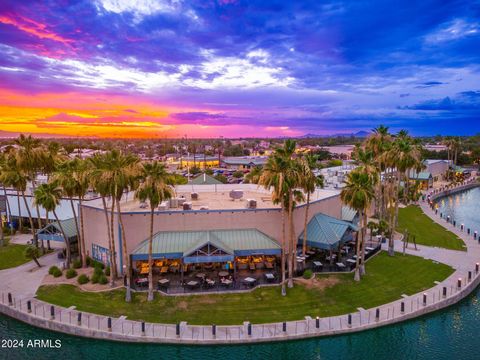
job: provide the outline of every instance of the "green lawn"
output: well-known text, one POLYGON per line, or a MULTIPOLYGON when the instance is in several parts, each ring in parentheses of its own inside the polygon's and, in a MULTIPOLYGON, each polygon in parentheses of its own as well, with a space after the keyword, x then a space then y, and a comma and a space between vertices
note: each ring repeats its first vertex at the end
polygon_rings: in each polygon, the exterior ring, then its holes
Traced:
POLYGON ((6 238, 6 246, 0 246, 0 270, 15 267, 25 263, 30 261, 24 257, 24 251, 27 245, 9 244, 6 238))
POLYGON ((288 289, 287 297, 281 297, 279 287, 260 288, 250 293, 191 296, 157 296, 151 304, 147 302, 145 293, 134 294, 132 303, 124 303, 124 289, 100 293, 83 292, 73 285, 41 286, 37 292, 37 297, 42 300, 65 307, 75 305, 78 310, 115 316, 126 315, 130 319, 143 320, 152 322, 175 323, 179 321, 187 321, 192 324, 240 324, 244 321, 248 320, 254 323, 274 322, 286 320, 298 320, 307 315, 313 316, 326 316, 342 314, 356 311, 357 307, 369 308, 398 299, 404 294, 412 294, 434 286, 434 281, 441 281, 453 273, 453 269, 448 266, 413 256, 397 254, 393 258, 382 252, 367 263, 367 274, 360 283, 353 282, 353 274, 329 275, 319 276, 321 287, 297 285, 292 289, 288 289))
POLYGON ((420 207, 416 206, 407 206, 409 207, 399 209, 399 217, 397 231, 404 232, 406 228, 409 234, 416 236, 416 243, 431 246, 439 247, 449 249, 466 251, 465 245, 462 239, 458 238, 457 236, 436 223, 423 213, 420 207))

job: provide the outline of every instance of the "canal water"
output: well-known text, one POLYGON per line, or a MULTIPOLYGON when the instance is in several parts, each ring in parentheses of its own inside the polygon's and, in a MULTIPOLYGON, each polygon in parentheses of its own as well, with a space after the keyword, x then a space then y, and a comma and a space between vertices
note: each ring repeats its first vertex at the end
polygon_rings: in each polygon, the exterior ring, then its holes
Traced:
MULTIPOLYGON (((251 345, 229 346, 192 346, 120 343, 80 338, 39 329, 0 315, 0 360, 35 359, 66 359, 70 360, 83 359, 130 359, 183 359, 187 360, 206 359, 227 359, 231 360, 244 359, 372 359, 376 360, 389 359, 469 360, 480 359, 480 304, 478 300, 480 289, 458 304, 441 311, 403 323, 349 335, 285 342, 251 345), (58 348, 30 347, 36 345, 28 340, 43 340, 43 344, 62 345, 58 348), (7 340, 23 341, 23 347, 11 348, 12 342, 7 340)), ((476 188, 447 198, 441 199, 439 203, 443 211, 459 222, 480 230, 480 189, 476 188)))
POLYGON ((480 234, 480 186, 472 189, 441 198, 437 200, 438 207, 438 211, 445 215, 443 216, 450 216, 451 221, 455 220, 458 227, 462 222, 465 226, 465 229, 469 228, 473 231, 477 230, 480 234))

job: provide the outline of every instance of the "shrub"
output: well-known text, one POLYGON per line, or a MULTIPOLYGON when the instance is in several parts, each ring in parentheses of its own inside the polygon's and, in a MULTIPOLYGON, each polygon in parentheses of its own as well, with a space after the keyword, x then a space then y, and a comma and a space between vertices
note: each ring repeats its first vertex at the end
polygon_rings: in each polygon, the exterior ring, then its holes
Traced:
POLYGON ((101 268, 97 267, 95 267, 94 270, 94 272, 92 272, 98 276, 103 275, 103 270, 101 268))
POLYGON ((77 282, 80 284, 86 284, 89 280, 88 276, 86 274, 82 274, 78 277, 77 282))
POLYGON ((94 272, 94 273, 91 278, 91 283, 94 284, 98 283, 100 279, 101 276, 103 276, 103 274, 99 274, 94 272))
POLYGON ((101 284, 103 284, 103 285, 108 283, 108 280, 106 276, 105 275, 101 275, 98 282, 101 284))
POLYGON ((239 170, 235 171, 233 174, 233 177, 237 178, 241 178, 245 175, 244 174, 242 171, 237 171, 239 170))
POLYGON ((92 258, 88 256, 86 258, 86 265, 88 266, 92 266, 93 262, 92 258))
POLYGON ((72 265, 74 269, 78 269, 81 268, 82 264, 81 260, 79 259, 75 259, 77 260, 74 260, 72 265))
POLYGON ((56 266, 51 266, 49 269, 48 273, 51 275, 53 275, 54 272, 58 270, 61 270, 56 266))
POLYGON ((106 276, 110 276, 110 266, 107 266, 105 269, 105 274, 106 276))
POLYGON ((312 270, 308 269, 304 271, 303 276, 304 279, 311 279, 312 275, 313 275, 312 270))
POLYGON ((72 268, 67 270, 65 275, 67 279, 70 279, 75 277, 76 275, 77 277, 77 273, 75 269, 72 268))
POLYGON ((52 275, 56 278, 60 277, 62 274, 62 269, 61 271, 58 267, 52 271, 52 275))
POLYGON ((102 263, 98 261, 95 261, 94 259, 93 263, 93 267, 96 269, 98 268, 102 270, 105 268, 105 265, 102 263))

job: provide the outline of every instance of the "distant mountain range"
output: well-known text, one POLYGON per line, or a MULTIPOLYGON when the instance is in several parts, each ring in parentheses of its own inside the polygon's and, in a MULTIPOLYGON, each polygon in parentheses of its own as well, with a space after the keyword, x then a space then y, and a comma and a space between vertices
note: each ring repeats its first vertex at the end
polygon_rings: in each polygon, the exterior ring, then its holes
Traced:
POLYGON ((364 138, 371 134, 369 133, 371 132, 363 131, 359 131, 355 133, 341 133, 324 135, 314 134, 309 133, 302 136, 300 137, 303 138, 322 138, 343 137, 349 137, 364 138))

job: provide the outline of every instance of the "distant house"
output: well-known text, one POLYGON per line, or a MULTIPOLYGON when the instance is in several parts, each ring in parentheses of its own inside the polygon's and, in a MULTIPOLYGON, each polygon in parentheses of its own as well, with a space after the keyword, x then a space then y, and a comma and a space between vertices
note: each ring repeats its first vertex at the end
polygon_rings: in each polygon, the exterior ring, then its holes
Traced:
POLYGON ((222 164, 225 168, 230 169, 235 169, 239 170, 250 169, 256 166, 262 166, 267 162, 268 157, 262 156, 255 157, 251 156, 247 156, 243 157, 226 157, 222 158, 222 164))
POLYGON ((198 176, 190 181, 190 184, 199 185, 212 185, 223 184, 223 183, 211 176, 204 173, 198 176))
POLYGON ((427 189, 432 187, 433 185, 433 177, 431 173, 426 171, 418 173, 414 171, 410 171, 409 176, 409 180, 412 182, 419 182, 422 189, 427 189))
POLYGON ((428 159, 424 161, 424 165, 426 166, 426 172, 430 172, 432 174, 433 180, 434 181, 438 181, 444 179, 446 176, 449 168, 451 164, 451 161, 447 160, 437 159, 428 159))

